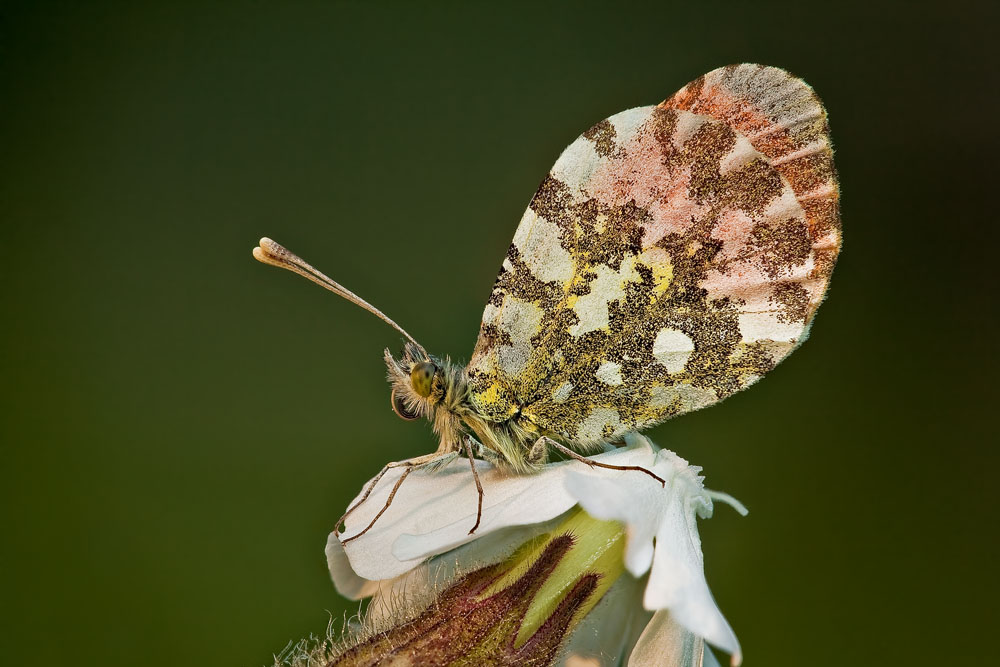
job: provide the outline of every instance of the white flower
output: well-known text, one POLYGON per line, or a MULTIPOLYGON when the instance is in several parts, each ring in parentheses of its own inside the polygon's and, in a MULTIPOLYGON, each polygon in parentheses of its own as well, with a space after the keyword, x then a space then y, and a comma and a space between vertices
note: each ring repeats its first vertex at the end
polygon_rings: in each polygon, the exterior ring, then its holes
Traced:
POLYGON ((742 660, 738 640, 713 599, 706 582, 696 519, 711 517, 714 499, 727 502, 744 515, 747 510, 730 497, 705 490, 698 469, 667 450, 658 450, 643 435, 626 436, 627 446, 592 457, 598 462, 645 467, 666 480, 666 487, 642 472, 590 468, 579 461, 560 461, 531 476, 507 476, 482 461, 475 462, 485 491, 481 523, 473 535, 468 534, 476 519, 477 493, 467 460, 460 459, 437 471, 415 470, 401 485, 391 505, 368 532, 343 546, 341 542, 360 532, 382 508, 402 469, 391 469, 364 503, 353 513, 343 534, 330 536, 326 551, 334 584, 341 594, 353 599, 374 595, 368 619, 377 622, 391 613, 400 593, 427 590, 451 580, 457 572, 500 560, 531 537, 549 532, 564 514, 578 504, 595 519, 616 520, 625 525, 624 566, 631 576, 622 576, 571 636, 564 653, 566 666, 602 665, 597 655, 617 661, 630 653, 629 665, 717 665, 703 640, 731 654, 733 666, 742 660))

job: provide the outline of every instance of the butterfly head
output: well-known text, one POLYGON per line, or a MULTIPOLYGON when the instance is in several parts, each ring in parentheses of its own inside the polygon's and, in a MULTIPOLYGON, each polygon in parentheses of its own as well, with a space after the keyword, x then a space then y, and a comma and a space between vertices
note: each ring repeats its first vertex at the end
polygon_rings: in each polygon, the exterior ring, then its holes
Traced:
POLYGON ((401 419, 412 420, 421 417, 431 417, 440 403, 447 397, 451 388, 448 371, 451 364, 446 360, 441 360, 428 356, 423 349, 411 343, 407 343, 400 358, 394 358, 387 349, 385 355, 391 389, 390 400, 392 409, 401 419))

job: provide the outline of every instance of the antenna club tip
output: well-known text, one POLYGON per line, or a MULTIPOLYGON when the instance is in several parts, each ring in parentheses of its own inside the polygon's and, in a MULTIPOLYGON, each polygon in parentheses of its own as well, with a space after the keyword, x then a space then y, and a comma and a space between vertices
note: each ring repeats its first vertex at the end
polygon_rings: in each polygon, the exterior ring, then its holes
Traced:
POLYGON ((253 255, 255 259, 264 263, 287 268, 289 260, 298 259, 282 246, 266 236, 260 239, 258 247, 253 249, 253 255))
POLYGON ((259 247, 264 251, 268 253, 275 254, 282 252, 287 252, 285 248, 268 237, 262 237, 259 242, 259 247))

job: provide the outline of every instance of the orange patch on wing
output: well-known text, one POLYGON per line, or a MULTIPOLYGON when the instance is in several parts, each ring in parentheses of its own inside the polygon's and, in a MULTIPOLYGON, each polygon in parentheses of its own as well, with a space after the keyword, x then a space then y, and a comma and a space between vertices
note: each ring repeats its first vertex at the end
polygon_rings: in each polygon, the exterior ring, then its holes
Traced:
MULTIPOLYGON (((720 81, 707 81, 702 76, 659 105, 663 108, 682 110, 722 120, 748 139, 754 148, 768 158, 772 165, 790 186, 804 211, 810 238, 817 253, 821 253, 823 259, 817 261, 814 275, 830 275, 839 245, 839 195, 825 120, 820 133, 804 128, 790 128, 773 119, 747 99, 736 95, 720 81), (807 150, 811 143, 821 141, 816 150, 807 150)), ((815 114, 791 119, 797 123, 818 120, 823 113, 820 103, 815 100, 815 114)))

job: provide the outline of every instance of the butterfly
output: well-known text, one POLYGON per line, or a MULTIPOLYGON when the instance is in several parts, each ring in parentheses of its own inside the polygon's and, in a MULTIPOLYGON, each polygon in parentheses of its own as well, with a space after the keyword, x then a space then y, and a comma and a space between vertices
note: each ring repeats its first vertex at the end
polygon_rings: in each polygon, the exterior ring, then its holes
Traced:
MULTIPOLYGON (((261 261, 295 271, 377 315, 408 339, 399 358, 385 350, 392 408, 403 419, 429 418, 440 444, 434 453, 387 465, 338 524, 366 499, 387 469, 405 467, 383 508, 357 538, 373 526, 411 470, 442 465, 463 454, 473 463, 475 454, 512 473, 527 474, 544 464, 553 450, 593 465, 653 473, 642 468, 599 465, 584 455, 621 442, 623 435, 716 403, 756 382, 806 339, 815 313, 826 291, 841 244, 838 188, 826 111, 809 85, 780 68, 743 64, 717 69, 689 83, 661 104, 626 110, 596 124, 571 143, 542 182, 521 219, 484 310, 478 340, 467 366, 433 355, 383 313, 272 240, 263 238, 253 255, 261 261)), ((474 533, 481 517, 483 489, 475 475, 480 503, 474 533)))

